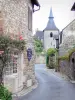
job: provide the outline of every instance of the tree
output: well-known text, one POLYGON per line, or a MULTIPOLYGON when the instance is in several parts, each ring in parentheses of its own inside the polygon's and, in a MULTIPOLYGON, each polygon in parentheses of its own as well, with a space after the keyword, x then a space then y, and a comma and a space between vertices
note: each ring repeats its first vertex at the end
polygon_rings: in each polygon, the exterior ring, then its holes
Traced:
POLYGON ((42 40, 40 40, 36 38, 34 38, 34 42, 35 50, 36 53, 41 53, 43 50, 43 45, 41 41, 42 40))

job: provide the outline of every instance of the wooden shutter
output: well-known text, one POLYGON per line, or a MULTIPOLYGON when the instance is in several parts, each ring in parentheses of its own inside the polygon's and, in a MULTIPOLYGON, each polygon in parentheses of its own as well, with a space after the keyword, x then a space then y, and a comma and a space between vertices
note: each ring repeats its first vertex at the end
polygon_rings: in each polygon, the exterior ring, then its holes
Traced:
POLYGON ((31 32, 32 30, 32 9, 31 11, 30 7, 28 7, 28 28, 31 32))

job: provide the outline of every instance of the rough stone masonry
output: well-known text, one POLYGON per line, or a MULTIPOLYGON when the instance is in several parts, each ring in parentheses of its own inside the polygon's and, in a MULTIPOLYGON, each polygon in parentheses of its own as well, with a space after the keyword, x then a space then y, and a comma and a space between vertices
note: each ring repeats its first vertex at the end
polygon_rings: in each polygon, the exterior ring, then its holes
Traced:
MULTIPOLYGON (((31 0, 0 0, 0 28, 2 29, 3 33, 4 34, 10 36, 14 38, 16 37, 17 39, 18 35, 22 35, 22 36, 26 43, 26 48, 23 53, 24 57, 24 68, 22 70, 22 75, 23 81, 21 82, 21 86, 20 84, 18 88, 17 85, 18 85, 18 81, 15 80, 20 80, 21 79, 21 75, 19 72, 18 74, 13 80, 14 80, 11 86, 11 83, 10 86, 11 87, 13 88, 9 90, 11 90, 11 91, 16 92, 21 90, 24 86, 24 85, 26 86, 30 86, 34 84, 35 82, 34 67, 33 69, 34 63, 34 49, 32 35, 32 30, 29 30, 28 27, 28 8, 29 6, 32 12, 32 5, 30 1, 31 0), (27 49, 30 48, 31 48, 33 53, 32 58, 30 62, 28 62, 27 55, 27 49), (15 88, 17 87, 17 89, 16 90, 12 90, 15 86, 15 88), (32 84, 28 85, 30 81, 30 83, 32 84), (20 79, 19 78, 18 76, 20 76, 20 79)), ((9 81, 4 83, 10 83, 10 80, 7 80, 9 81)), ((12 80, 12 78, 10 79, 12 80)), ((31 16, 32 18, 32 15, 31 16)))

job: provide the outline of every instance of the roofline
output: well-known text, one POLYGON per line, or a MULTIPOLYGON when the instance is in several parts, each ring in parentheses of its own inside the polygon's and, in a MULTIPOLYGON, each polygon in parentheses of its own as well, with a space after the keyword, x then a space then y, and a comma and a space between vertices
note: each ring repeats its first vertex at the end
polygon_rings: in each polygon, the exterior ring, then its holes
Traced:
POLYGON ((40 5, 38 1, 39 0, 31 0, 31 1, 33 8, 33 12, 40 10, 40 5), (34 9, 34 5, 38 6, 37 10, 34 9))
POLYGON ((72 23, 75 19, 71 21, 66 27, 62 29, 62 31, 72 23))
POLYGON ((42 31, 59 31, 59 29, 45 29, 42 31))
POLYGON ((40 7, 40 5, 38 1, 39 0, 31 0, 32 4, 40 7))
POLYGON ((71 9, 71 11, 75 11, 75 1, 71 9))

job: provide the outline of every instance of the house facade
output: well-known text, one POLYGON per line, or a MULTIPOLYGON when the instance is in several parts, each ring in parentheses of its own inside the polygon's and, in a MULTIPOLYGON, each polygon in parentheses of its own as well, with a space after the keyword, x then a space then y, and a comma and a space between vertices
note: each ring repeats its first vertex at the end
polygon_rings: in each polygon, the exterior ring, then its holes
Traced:
POLYGON ((64 56, 67 52, 68 54, 68 51, 74 47, 75 43, 75 19, 65 27, 60 34, 60 40, 59 38, 60 42, 59 51, 59 56, 64 56))
POLYGON ((64 60, 63 59, 59 60, 59 65, 60 67, 59 68, 60 72, 68 76, 69 79, 74 80, 75 80, 75 52, 73 51, 70 55, 70 51, 74 49, 75 49, 75 20, 72 21, 72 22, 65 27, 62 31, 60 35, 62 36, 60 37, 61 39, 60 38, 61 42, 60 40, 61 44, 59 46, 59 56, 60 58, 65 57, 65 59, 68 54, 69 56, 69 58, 64 60))
MULTIPOLYGON (((68 59, 63 59, 59 59, 59 68, 60 72, 68 76, 69 79, 74 80, 75 80, 75 51, 72 50, 75 50, 75 19, 65 27, 60 34, 60 41, 59 52, 59 56, 60 58, 65 57, 66 58, 67 54, 68 56, 69 54, 68 59)), ((71 9, 73 11, 75 11, 75 3, 74 3, 71 9)))
POLYGON ((24 39, 26 44, 26 47, 24 51, 20 53, 17 51, 16 50, 13 52, 12 53, 16 62, 18 63, 14 64, 14 68, 13 65, 13 61, 11 61, 12 64, 6 68, 4 70, 4 84, 8 89, 14 93, 19 91, 23 89, 25 87, 29 87, 34 84, 35 84, 35 80, 34 67, 34 62, 35 64, 34 57, 34 50, 32 34, 32 13, 35 11, 34 6, 35 5, 39 7, 40 7, 40 6, 37 0, 1 0, 0 3, 0 34, 3 34, 9 36, 13 39, 18 39, 16 38, 24 39), (30 48, 32 51, 32 58, 29 62, 28 60, 27 55, 27 50, 30 48))

